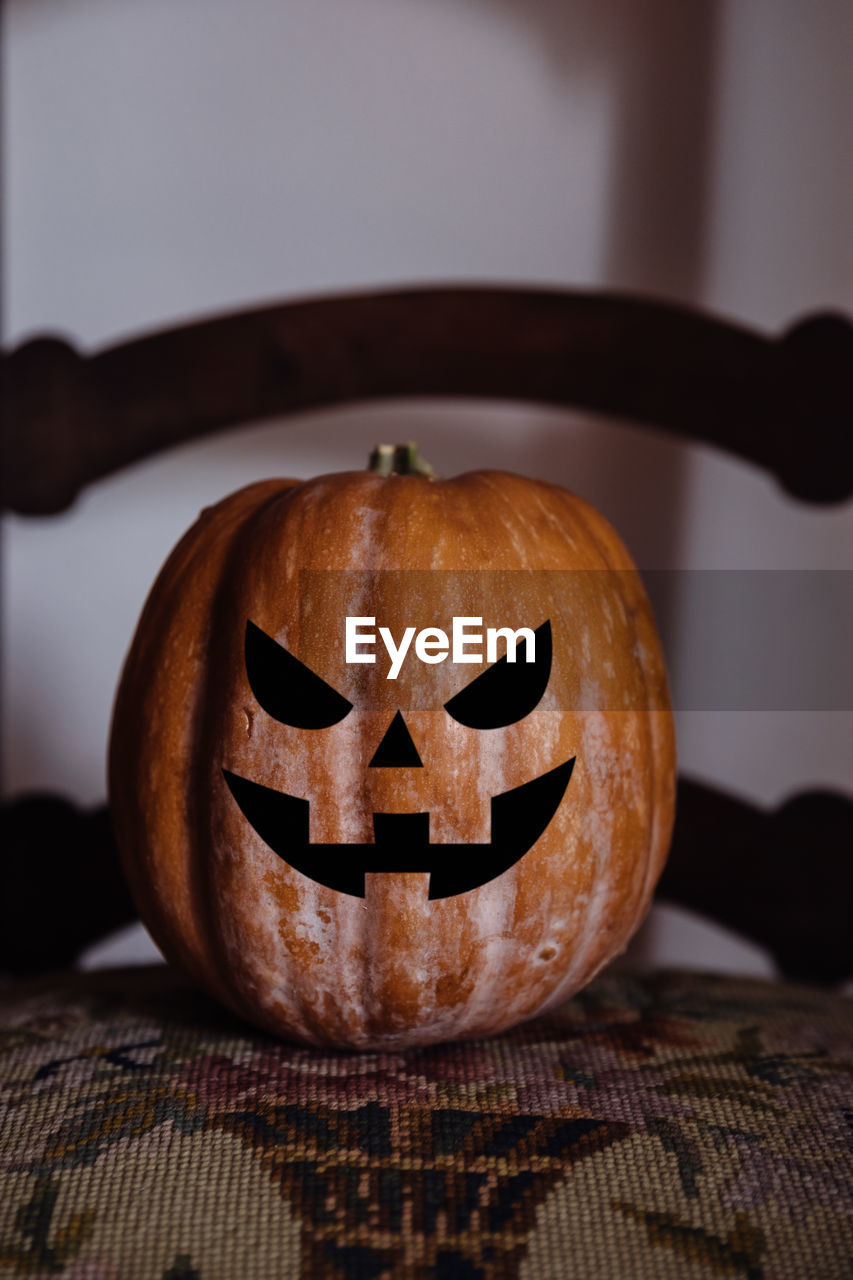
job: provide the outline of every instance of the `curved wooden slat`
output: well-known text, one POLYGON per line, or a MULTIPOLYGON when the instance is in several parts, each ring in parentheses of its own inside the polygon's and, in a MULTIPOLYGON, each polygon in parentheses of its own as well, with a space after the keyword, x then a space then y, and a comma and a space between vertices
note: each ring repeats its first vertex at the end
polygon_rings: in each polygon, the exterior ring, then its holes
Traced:
POLYGON ((768 948, 786 977, 825 983, 841 982, 853 975, 853 928, 850 921, 853 898, 853 800, 835 792, 802 792, 774 810, 765 810, 683 777, 679 781, 677 817, 671 853, 658 888, 659 895, 728 926, 768 948))
POLYGON ((69 966, 87 945, 135 918, 136 911, 119 867, 108 813, 105 807, 90 811, 80 809, 62 797, 38 794, 2 804, 0 816, 0 972, 20 975, 69 966))
POLYGON ((0 502, 5 509, 34 514, 61 511, 85 484, 164 447, 240 423, 314 407, 389 397, 422 396, 498 398, 572 406, 648 424, 716 446, 769 469, 791 493, 811 501, 839 501, 853 494, 853 327, 839 316, 810 318, 777 339, 673 305, 610 294, 472 287, 417 289, 293 302, 205 321, 132 341, 86 357, 55 338, 36 340, 3 357, 0 367, 0 502))

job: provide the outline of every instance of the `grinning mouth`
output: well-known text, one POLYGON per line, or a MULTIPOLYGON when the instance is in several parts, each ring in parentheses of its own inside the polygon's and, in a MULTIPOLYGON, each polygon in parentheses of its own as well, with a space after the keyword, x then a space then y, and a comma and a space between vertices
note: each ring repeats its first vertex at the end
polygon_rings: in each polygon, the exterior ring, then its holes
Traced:
POLYGON ((374 841, 370 843, 312 843, 309 838, 310 801, 280 792, 222 769, 231 794, 248 822, 269 848, 303 875, 330 889, 358 897, 365 897, 365 874, 401 872, 430 874, 429 899, 438 900, 478 888, 506 872, 528 852, 549 825, 563 799, 575 761, 574 757, 554 769, 491 799, 491 839, 484 843, 431 843, 429 833, 430 813, 373 813, 374 841))

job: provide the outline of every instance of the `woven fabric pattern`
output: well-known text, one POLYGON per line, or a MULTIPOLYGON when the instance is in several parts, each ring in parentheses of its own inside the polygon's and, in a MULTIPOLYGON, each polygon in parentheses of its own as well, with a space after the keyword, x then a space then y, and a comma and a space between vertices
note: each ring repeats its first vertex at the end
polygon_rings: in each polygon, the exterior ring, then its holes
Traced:
POLYGON ((561 1009, 499 1038, 393 1054, 323 1052, 282 1044, 244 1027, 164 968, 63 977, 6 988, 0 997, 0 1276, 64 1277, 68 1280, 270 1280, 294 1276, 354 1280, 491 1280, 506 1277, 600 1280, 713 1280, 727 1276, 764 1280, 851 1280, 853 1269, 853 1003, 804 988, 690 974, 606 974, 561 1009))

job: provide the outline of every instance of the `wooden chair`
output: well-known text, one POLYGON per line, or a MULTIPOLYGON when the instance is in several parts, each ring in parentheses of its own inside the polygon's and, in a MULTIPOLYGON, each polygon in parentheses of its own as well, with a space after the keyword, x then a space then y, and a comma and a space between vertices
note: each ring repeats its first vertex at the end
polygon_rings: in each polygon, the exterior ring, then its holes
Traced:
MULTIPOLYGON (((2 358, 2 509, 41 516, 63 510, 84 486, 162 448, 255 419, 368 399, 443 396, 541 402, 614 415, 718 447, 766 468, 788 492, 810 503, 836 503, 853 496, 853 326, 837 315, 813 315, 775 337, 651 300, 552 290, 428 288, 290 303, 197 323, 87 355, 56 339, 33 340, 2 358)), ((441 1092, 440 1050, 421 1054, 411 1072, 429 1080, 431 1137, 417 1156, 469 1227, 456 1231, 429 1200, 431 1183, 399 1163, 373 1093, 357 1108, 331 1096, 309 1101, 313 1125, 326 1124, 327 1139, 289 1134, 327 1198, 354 1196, 327 1231, 320 1197, 314 1202, 262 1124, 291 1125, 281 1053, 192 994, 178 980, 93 976, 23 984, 11 1025, 31 1025, 33 1007, 54 1018, 79 1005, 82 981, 104 1037, 101 1066, 133 1074, 143 1051, 111 1047, 106 1008, 131 1035, 155 1024, 179 1059, 200 1019, 220 1046, 251 1041, 264 1081, 277 1080, 276 1120, 265 1103, 213 1113, 210 1124, 279 1165, 289 1214, 303 1223, 292 1265, 316 1275, 508 1275, 535 1253, 536 1215, 582 1153, 598 1156, 629 1133, 613 1108, 578 1120, 577 1095, 604 1065, 595 1043, 631 1062, 652 1060, 664 1044, 701 1042, 703 1025, 722 1026, 734 1006, 790 1020, 793 999, 807 1009, 804 1025, 837 1027, 841 1005, 804 989, 727 987, 714 979, 602 980, 545 1027, 540 1019, 485 1050, 468 1083, 494 1079, 501 1053, 538 1053, 548 1079, 575 1080, 572 1105, 546 1124, 539 1111, 463 1106, 441 1092), (349 1150, 372 1190, 374 1218, 358 1207, 344 1167, 320 1174, 322 1142, 349 1150), (541 1155, 530 1165, 526 1191, 489 1161, 527 1149, 541 1155), (510 1196, 515 1235, 508 1242, 500 1216, 510 1196), (408 1235, 400 1224, 408 1203, 420 1217, 408 1235), (678 1007, 669 981, 691 997, 678 1007), (520 1126, 511 1143, 506 1125, 520 1126)), ((770 949, 785 976, 831 985, 853 974, 853 800, 837 794, 808 792, 770 813, 682 778, 673 848, 658 894, 733 927, 770 949)), ((4 807, 0 913, 0 970, 19 976, 69 966, 82 947, 135 915, 115 863, 106 812, 85 813, 53 797, 23 797, 4 807)), ((616 1200, 629 1244, 634 1230, 665 1259, 686 1258, 684 1274, 763 1274, 774 1247, 745 1190, 725 1221, 616 1200)), ((676 1109, 662 1110, 647 1127, 685 1205, 697 1204, 713 1116, 697 1108, 688 1134, 676 1109)), ((67 1228, 61 1248, 51 1233, 47 1191, 57 1160, 43 1156, 42 1181, 16 1211, 15 1264, 57 1273, 74 1254, 67 1228)), ((724 1026, 714 1060, 753 1075, 774 1107, 773 1049, 748 1055, 749 1027, 739 1026, 738 1059, 724 1026)), ((559 1224, 529 1275, 569 1275, 559 1224)), ((796 1044, 777 1072, 811 1071, 807 1033, 797 1024, 796 1044)), ((811 1268, 818 1232, 792 1247, 796 1275, 837 1274, 811 1268)), ((291 1274, 268 1241, 260 1275, 291 1274)), ((853 1245, 833 1220, 822 1236, 853 1259, 853 1245)), ((748 1126, 728 1114, 714 1140, 725 1145, 748 1126)), ((196 1275, 197 1257, 176 1253, 170 1276, 196 1275)), ((95 1142, 93 1162, 108 1142, 93 1120, 84 1138, 64 1141, 95 1142)), ((287 1071, 309 1070, 310 1051, 289 1050, 287 1071)), ((65 1059, 58 1050, 35 1066, 47 1079, 65 1059)), ((338 1072, 335 1055, 324 1055, 323 1072, 338 1072)), ((467 1051, 445 1050, 458 1068, 467 1051)), ((678 1088, 657 1078, 642 1089, 678 1088)))
MULTIPOLYGON (((578 407, 656 426, 684 438, 707 442, 768 469, 792 495, 813 503, 839 502, 853 494, 853 328, 840 316, 813 316, 774 339, 676 307, 636 299, 545 290, 428 289, 292 303, 193 324, 85 356, 57 339, 33 340, 2 359, 2 509, 43 516, 66 508, 84 485, 161 449, 223 428, 311 408, 379 398, 425 396, 500 398, 578 407)), ((846 909, 852 883, 850 804, 835 794, 800 796, 769 814, 685 779, 680 786, 677 830, 659 895, 704 912, 769 948, 786 974, 830 982, 853 972, 853 936, 846 909), (809 895, 802 894, 801 849, 809 834, 809 895)), ((15 887, 0 923, 0 968, 19 973, 70 963, 81 947, 134 915, 113 859, 105 814, 76 814, 62 801, 25 798, 7 811, 4 879, 15 887), (35 843, 52 852, 50 872, 32 856, 35 843), (45 882, 55 885, 55 909, 44 897, 45 882)))

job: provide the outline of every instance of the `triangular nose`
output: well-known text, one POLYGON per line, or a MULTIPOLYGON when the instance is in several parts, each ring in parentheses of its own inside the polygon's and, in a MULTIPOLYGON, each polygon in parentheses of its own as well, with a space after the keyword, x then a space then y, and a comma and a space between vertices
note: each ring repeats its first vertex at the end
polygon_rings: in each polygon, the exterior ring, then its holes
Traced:
POLYGON ((398 709, 370 762, 368 767, 423 767, 421 759, 401 713, 398 709))

